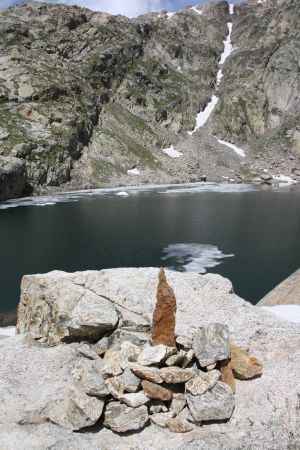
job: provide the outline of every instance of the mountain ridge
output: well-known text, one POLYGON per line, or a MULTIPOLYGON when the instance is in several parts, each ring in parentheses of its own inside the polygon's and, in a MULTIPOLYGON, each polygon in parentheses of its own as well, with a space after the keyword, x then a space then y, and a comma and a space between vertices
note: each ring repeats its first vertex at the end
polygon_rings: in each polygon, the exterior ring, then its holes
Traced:
POLYGON ((296 61, 300 53, 299 36, 296 20, 298 7, 295 1, 268 0, 260 4, 251 0, 244 4, 235 5, 233 18, 225 1, 183 9, 174 14, 152 13, 133 19, 58 4, 26 3, 0 12, 0 180, 0 199, 59 190, 151 183, 198 181, 206 178, 212 181, 252 181, 265 171, 300 179, 299 76, 296 61), (217 88, 219 101, 205 125, 190 136, 187 132, 193 130, 198 112, 205 109, 217 88), (220 59, 228 33, 227 23, 233 20, 232 36, 233 50, 222 67, 224 75, 218 87, 217 80, 220 59), (221 140, 241 146, 245 151, 245 159, 223 144, 221 140), (172 157, 162 149, 176 148, 178 157, 172 157), (16 163, 20 169, 16 175, 16 163))

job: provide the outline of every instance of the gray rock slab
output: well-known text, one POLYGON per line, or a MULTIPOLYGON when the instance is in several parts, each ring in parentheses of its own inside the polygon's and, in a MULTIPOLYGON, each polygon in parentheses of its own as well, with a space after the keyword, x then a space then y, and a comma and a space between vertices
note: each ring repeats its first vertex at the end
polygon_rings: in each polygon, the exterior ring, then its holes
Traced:
POLYGON ((65 278, 65 274, 57 271, 47 275, 27 276, 23 277, 21 290, 22 290, 18 312, 19 318, 17 328, 17 332, 21 333, 28 331, 39 336, 45 336, 55 342, 66 340, 70 341, 80 339, 91 339, 95 340, 99 339, 108 331, 114 329, 118 321, 118 314, 112 302, 73 282, 65 278))
POLYGON ((139 430, 148 422, 149 418, 147 408, 146 406, 141 406, 136 408, 132 408, 118 402, 112 402, 107 405, 105 413, 104 425, 108 427, 114 431, 119 433, 123 433, 128 431, 139 430))
POLYGON ((117 377, 123 386, 125 391, 131 393, 135 393, 138 389, 140 385, 141 379, 136 376, 131 370, 128 366, 122 374, 117 377))
POLYGON ((235 404, 233 393, 229 386, 224 383, 218 381, 211 390, 208 391, 201 395, 194 395, 188 392, 186 394, 188 406, 194 419, 196 422, 209 421, 216 421, 228 419, 231 417, 235 404))
POLYGON ((225 360, 229 358, 230 350, 229 331, 228 327, 222 324, 214 323, 213 323, 201 328, 194 334, 193 339, 193 348, 195 355, 199 362, 201 367, 206 367, 213 364, 218 361, 225 360))
POLYGON ((78 357, 74 349, 66 345, 48 348, 37 343, 29 337, 23 336, 18 336, 0 341, 1 360, 0 367, 0 424, 8 426, 14 423, 24 424, 39 423, 50 421, 68 429, 77 430, 95 424, 101 415, 104 404, 103 400, 87 395, 86 388, 82 385, 81 380, 85 373, 94 371, 94 361, 78 357))

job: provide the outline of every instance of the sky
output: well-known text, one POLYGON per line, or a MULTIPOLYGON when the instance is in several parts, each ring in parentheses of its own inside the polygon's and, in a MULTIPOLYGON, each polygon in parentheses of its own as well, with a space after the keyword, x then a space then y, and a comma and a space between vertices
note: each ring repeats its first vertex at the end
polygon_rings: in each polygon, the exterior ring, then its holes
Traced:
MULTIPOLYGON (((76 4, 97 11, 105 11, 114 14, 122 14, 131 17, 137 16, 137 15, 152 11, 158 11, 162 9, 165 9, 169 11, 175 11, 180 8, 187 5, 194 5, 200 3, 206 3, 206 0, 133 0, 40 0, 43 1, 48 1, 53 3, 76 4)), ((21 2, 23 0, 0 0, 0 8, 5 8, 21 2)), ((234 3, 238 3, 238 0, 230 0, 234 3)))

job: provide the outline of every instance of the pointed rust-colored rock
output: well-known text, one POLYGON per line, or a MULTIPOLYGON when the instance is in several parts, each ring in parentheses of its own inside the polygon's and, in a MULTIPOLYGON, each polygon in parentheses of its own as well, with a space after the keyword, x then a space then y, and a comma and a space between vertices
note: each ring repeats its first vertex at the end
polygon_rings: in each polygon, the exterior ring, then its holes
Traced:
POLYGON ((163 344, 167 346, 175 346, 175 331, 176 309, 176 299, 173 290, 167 282, 164 270, 162 267, 159 273, 159 280, 157 292, 157 301, 153 316, 152 333, 152 344, 154 345, 163 344))

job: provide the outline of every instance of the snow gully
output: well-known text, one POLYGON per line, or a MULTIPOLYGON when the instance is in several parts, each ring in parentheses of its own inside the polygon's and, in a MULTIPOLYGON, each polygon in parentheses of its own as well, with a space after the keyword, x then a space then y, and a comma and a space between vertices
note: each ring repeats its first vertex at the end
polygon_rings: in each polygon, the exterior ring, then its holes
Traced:
MULTIPOLYGON (((219 63, 219 68, 216 79, 216 90, 218 90, 218 87, 223 77, 223 72, 222 68, 225 62, 232 52, 233 48, 231 41, 231 37, 233 26, 233 22, 231 21, 227 23, 228 30, 228 34, 224 43, 224 49, 221 55, 219 63)), ((207 121, 210 117, 215 108, 218 103, 219 99, 215 94, 213 94, 210 101, 206 106, 204 110, 197 114, 196 119, 196 124, 194 129, 187 133, 191 136, 200 128, 204 126, 207 121)), ((245 157, 245 154, 243 150, 230 143, 224 141, 217 138, 218 142, 222 145, 224 145, 232 149, 237 155, 241 157, 245 157)), ((229 13, 232 17, 234 13, 234 4, 229 4, 229 13)))

